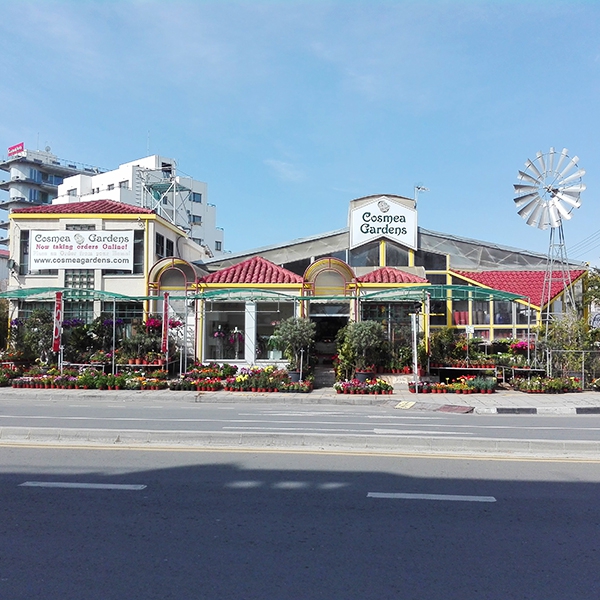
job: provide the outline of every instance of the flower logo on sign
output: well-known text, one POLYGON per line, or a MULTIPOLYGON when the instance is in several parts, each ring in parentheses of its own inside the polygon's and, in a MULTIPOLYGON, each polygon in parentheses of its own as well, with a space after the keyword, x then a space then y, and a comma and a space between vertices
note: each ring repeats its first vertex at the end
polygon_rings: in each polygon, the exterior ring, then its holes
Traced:
POLYGON ((74 238, 77 244, 83 244, 85 241, 85 239, 81 234, 77 233, 74 236, 74 238))
POLYGON ((380 212, 386 213, 390 210, 390 206, 386 201, 382 200, 381 199, 378 203, 378 208, 382 211, 380 212))

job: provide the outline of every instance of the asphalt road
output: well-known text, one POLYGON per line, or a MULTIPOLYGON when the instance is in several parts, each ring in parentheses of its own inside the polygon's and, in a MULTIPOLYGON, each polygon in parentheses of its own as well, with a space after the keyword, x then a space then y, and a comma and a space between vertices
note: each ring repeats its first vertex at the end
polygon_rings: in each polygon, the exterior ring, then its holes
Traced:
POLYGON ((357 599, 532 600, 597 599, 600 586, 598 565, 600 511, 598 504, 600 473, 597 463, 569 461, 554 462, 413 458, 316 454, 308 453, 96 450, 0 447, 0 597, 15 600, 41 598, 46 600, 179 599, 357 599))
POLYGON ((178 398, 154 400, 150 397, 137 401, 125 401, 107 395, 90 399, 69 397, 51 401, 10 398, 0 401, 0 427, 137 430, 150 431, 296 434, 389 436, 396 434, 406 436, 464 437, 525 440, 583 440, 596 441, 600 439, 600 415, 505 415, 451 414, 438 412, 397 410, 392 406, 337 406, 239 403, 235 404, 204 404, 178 398))

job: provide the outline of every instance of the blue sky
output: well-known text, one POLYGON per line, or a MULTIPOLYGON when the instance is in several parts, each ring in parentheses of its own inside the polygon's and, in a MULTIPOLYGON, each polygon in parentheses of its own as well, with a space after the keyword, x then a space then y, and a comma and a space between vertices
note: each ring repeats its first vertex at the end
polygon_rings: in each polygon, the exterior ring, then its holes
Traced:
POLYGON ((346 227, 349 200, 359 196, 383 193, 411 196, 417 183, 430 189, 419 197, 419 225, 429 229, 546 253, 550 233, 528 227, 515 211, 513 189, 518 169, 539 150, 568 148, 586 171, 582 206, 563 227, 570 257, 600 264, 599 178, 600 3, 569 1, 317 1, 164 2, 148 1, 1 1, 0 48, 4 63, 0 98, 4 117, 0 123, 0 153, 22 140, 29 149, 49 145, 59 157, 108 168, 154 153, 176 159, 180 171, 208 183, 209 201, 217 205, 218 225, 225 229, 225 249, 236 252, 346 227))

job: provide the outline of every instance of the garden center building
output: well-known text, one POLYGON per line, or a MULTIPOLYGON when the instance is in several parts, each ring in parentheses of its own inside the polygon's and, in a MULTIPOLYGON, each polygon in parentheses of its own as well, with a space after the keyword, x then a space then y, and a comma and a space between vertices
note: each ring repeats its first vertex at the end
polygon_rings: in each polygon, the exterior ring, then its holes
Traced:
MULTIPOLYGON (((333 355, 335 333, 350 320, 378 320, 384 324, 391 342, 405 343, 413 314, 417 314, 420 327, 425 334, 436 328, 449 326, 487 340, 529 336, 544 312, 542 299, 547 260, 545 255, 426 230, 418 226, 415 200, 395 195, 376 195, 350 200, 348 227, 284 244, 232 255, 203 256, 185 233, 150 210, 109 201, 16 209, 11 215, 11 256, 15 264, 8 291, 13 294, 13 309, 22 315, 36 302, 52 303, 47 290, 84 287, 98 295, 89 300, 74 299, 70 310, 94 317, 114 303, 119 314, 132 322, 150 314, 165 314, 163 301, 168 293, 168 312, 185 324, 186 351, 201 360, 223 360, 247 365, 281 358, 268 344, 277 323, 293 315, 305 316, 317 323, 317 353, 333 355), (56 231, 79 233, 90 244, 90 232, 106 237, 121 231, 131 235, 131 259, 126 268, 71 264, 54 270, 41 267, 40 259, 48 260, 45 237, 56 237, 56 231), (46 289, 44 300, 34 290, 46 289), (33 249, 39 236, 41 248, 33 249), (94 204, 94 215, 86 212, 94 204)), ((560 312, 566 285, 571 288, 576 299, 581 302, 586 266, 570 265, 569 282, 552 280, 552 312, 560 312)))

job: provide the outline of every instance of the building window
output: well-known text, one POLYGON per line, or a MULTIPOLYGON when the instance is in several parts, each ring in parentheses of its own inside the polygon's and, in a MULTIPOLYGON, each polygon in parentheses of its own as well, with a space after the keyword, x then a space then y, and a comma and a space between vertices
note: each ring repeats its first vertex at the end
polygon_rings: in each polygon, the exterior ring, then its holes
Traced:
POLYGON ((88 269, 67 269, 65 272, 65 287, 69 288, 86 289, 94 289, 95 285, 95 281, 94 270, 88 269))
POLYGON ((67 224, 65 228, 66 230, 73 231, 94 231, 97 227, 93 224, 67 224))
POLYGON ((35 202, 39 201, 40 197, 40 195, 39 190, 30 188, 28 193, 29 197, 29 201, 34 202, 35 202))
POLYGON ((215 251, 221 251, 222 249, 222 242, 220 241, 216 241, 215 244, 215 251))
POLYGON ((408 266, 409 262, 409 254, 407 249, 391 242, 386 240, 385 242, 386 266, 396 267, 397 266, 408 266))
POLYGON ((379 248, 380 246, 379 241, 375 241, 350 250, 350 266, 355 267, 375 266, 375 267, 380 265, 379 254, 379 248))
POLYGON ((191 238, 195 243, 201 246, 204 244, 204 240, 201 238, 191 238))
POLYGON ((73 300, 66 300, 64 304, 64 319, 81 319, 87 324, 91 323, 94 319, 94 305, 93 301, 73 300))
POLYGON ((494 324, 512 324, 512 303, 507 301, 494 301, 493 305, 494 307, 494 324))
POLYGON ((29 179, 34 182, 39 183, 41 183, 42 179, 42 175, 41 172, 36 169, 30 168, 29 173, 29 179))
POLYGON ((157 233, 156 235, 155 242, 155 253, 159 258, 163 258, 165 255, 165 239, 163 235, 157 233))
POLYGON ((123 180, 125 181, 120 181, 118 185, 119 185, 119 188, 124 189, 128 189, 129 187, 129 181, 127 180, 123 180))
POLYGON ((20 242, 19 265, 19 274, 24 275, 28 274, 29 270, 29 230, 21 230, 20 235, 20 242))
POLYGON ((165 249, 167 258, 168 257, 173 257, 174 255, 174 243, 171 239, 166 239, 165 244, 165 249))
POLYGON ((194 224, 201 224, 202 222, 202 217, 199 215, 190 215, 190 222, 194 224))
POLYGON ((446 270, 447 266, 446 264, 447 260, 446 255, 434 253, 422 250, 419 250, 414 253, 414 258, 415 266, 422 266, 427 270, 446 270))
POLYGON ((114 184, 108 184, 107 189, 109 191, 114 190, 114 184))
POLYGON ((75 188, 67 190, 67 195, 69 196, 77 196, 77 189, 75 188))
POLYGON ((202 201, 202 194, 197 192, 191 192, 191 193, 190 197, 192 202, 197 203, 201 203, 202 201))

